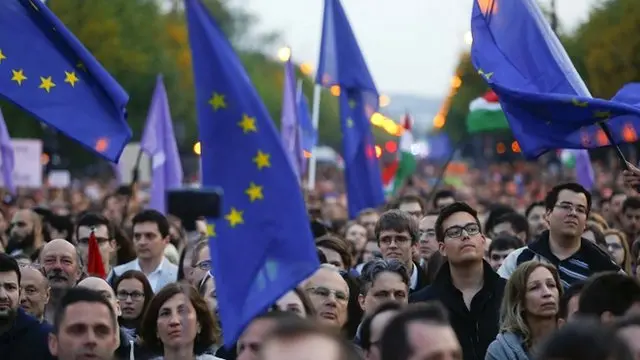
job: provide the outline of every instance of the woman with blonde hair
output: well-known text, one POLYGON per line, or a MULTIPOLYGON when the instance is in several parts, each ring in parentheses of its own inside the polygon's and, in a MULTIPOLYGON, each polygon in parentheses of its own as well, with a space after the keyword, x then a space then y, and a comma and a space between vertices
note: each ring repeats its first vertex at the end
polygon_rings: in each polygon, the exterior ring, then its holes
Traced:
POLYGON ((606 248, 612 259, 616 264, 628 274, 632 274, 632 259, 626 235, 621 231, 617 229, 606 229, 603 234, 606 244, 606 248))
POLYGON ((557 328, 559 301, 562 292, 562 288, 557 271, 552 265, 536 261, 529 261, 520 265, 514 272, 506 284, 500 312, 500 331, 496 338, 490 345, 485 356, 485 360, 527 360, 531 359, 536 346, 557 328))

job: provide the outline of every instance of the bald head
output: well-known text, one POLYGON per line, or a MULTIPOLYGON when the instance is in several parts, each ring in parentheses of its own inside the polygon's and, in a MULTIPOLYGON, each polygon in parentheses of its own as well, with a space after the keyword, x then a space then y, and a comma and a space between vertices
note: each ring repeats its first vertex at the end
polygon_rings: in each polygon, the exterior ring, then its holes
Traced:
POLYGON ((52 290, 63 289, 67 289, 74 286, 79 279, 82 271, 78 255, 75 248, 71 243, 64 239, 55 239, 44 245, 40 254, 40 262, 47 278, 50 286, 52 290))
POLYGON ((114 291, 107 281, 101 278, 95 277, 87 277, 78 283, 77 286, 98 292, 103 296, 111 303, 115 313, 119 316, 121 315, 119 305, 115 295, 114 291))

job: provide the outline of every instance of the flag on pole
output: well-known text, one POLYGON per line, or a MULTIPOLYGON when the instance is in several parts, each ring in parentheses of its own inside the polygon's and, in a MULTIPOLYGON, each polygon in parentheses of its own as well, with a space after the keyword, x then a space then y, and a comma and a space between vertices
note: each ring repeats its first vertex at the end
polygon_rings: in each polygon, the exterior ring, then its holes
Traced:
POLYGON ((183 179, 183 172, 172 123, 168 100, 162 76, 158 76, 143 135, 140 143, 141 149, 152 158, 152 179, 149 208, 166 214, 166 191, 170 189, 181 188, 183 179))
POLYGON ((204 187, 219 186, 225 192, 221 219, 210 219, 211 227, 209 245, 216 282, 220 316, 225 344, 231 346, 249 323, 287 292, 293 289, 316 270, 319 264, 299 181, 293 170, 275 126, 243 66, 228 40, 200 0, 186 0, 186 11, 195 82, 199 132, 201 144, 202 183, 204 187))
POLYGON ((10 193, 15 194, 16 190, 12 175, 13 173, 15 163, 14 156, 14 152, 11 139, 2 113, 0 109, 0 157, 3 181, 4 186, 10 193))
POLYGON ((316 80, 316 83, 326 87, 338 87, 340 91, 339 99, 343 149, 342 153, 345 164, 345 177, 349 216, 354 219, 360 211, 366 208, 375 208, 385 203, 380 167, 375 150, 375 140, 371 129, 370 118, 379 109, 379 95, 343 8, 339 0, 325 0, 320 57, 316 80))
POLYGON ((88 249, 87 272, 90 276, 101 277, 99 278, 106 279, 106 272, 103 260, 100 252, 100 248, 97 239, 93 230, 92 230, 89 237, 88 249))
POLYGON ((290 159, 294 171, 299 179, 302 175, 305 161, 301 141, 301 127, 300 129, 298 106, 296 100, 296 88, 295 71, 290 57, 284 64, 284 77, 283 98, 281 120, 281 138, 285 149, 290 159))
POLYGON ((475 133, 488 132, 499 130, 509 130, 509 125, 501 106, 497 94, 492 90, 488 90, 484 95, 472 101, 469 107, 469 113, 466 120, 468 133, 473 134, 475 133))
POLYGON ((405 114, 403 121, 403 126, 404 130, 399 140, 399 151, 397 159, 383 171, 383 182, 388 195, 396 195, 398 191, 415 172, 417 164, 416 158, 412 151, 412 146, 414 142, 412 131, 412 120, 409 114, 405 114))

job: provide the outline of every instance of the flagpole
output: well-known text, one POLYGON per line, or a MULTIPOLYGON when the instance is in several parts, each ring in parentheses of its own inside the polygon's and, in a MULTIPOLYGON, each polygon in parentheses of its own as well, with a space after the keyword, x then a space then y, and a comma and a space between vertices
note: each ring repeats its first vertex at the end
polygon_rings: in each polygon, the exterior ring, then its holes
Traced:
MULTIPOLYGON (((316 132, 318 131, 319 123, 320 99, 322 86, 317 83, 314 88, 313 104, 312 113, 312 123, 313 127, 316 132)), ((316 177, 317 155, 317 145, 314 145, 314 148, 312 149, 309 167, 308 188, 310 190, 315 190, 316 177)))

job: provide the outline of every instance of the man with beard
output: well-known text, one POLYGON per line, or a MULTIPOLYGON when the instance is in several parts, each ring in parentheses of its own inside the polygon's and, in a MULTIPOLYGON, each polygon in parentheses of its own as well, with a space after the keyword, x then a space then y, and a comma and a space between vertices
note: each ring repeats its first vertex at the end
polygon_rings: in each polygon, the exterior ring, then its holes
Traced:
POLYGON ((18 263, 8 255, 0 253, 0 357, 4 360, 53 359, 47 348, 47 339, 51 329, 48 325, 42 324, 19 307, 21 273, 18 263))
POLYGON ((54 313, 60 299, 68 289, 74 287, 81 277, 82 273, 82 268, 78 253, 73 245, 64 239, 55 239, 43 246, 40 256, 40 262, 43 270, 49 282, 50 292, 50 298, 45 311, 45 320, 52 323, 54 313))
POLYGON ((33 262, 38 258, 38 252, 45 243, 43 233, 42 221, 39 215, 31 210, 26 209, 22 210, 18 210, 14 215, 11 221, 9 233, 9 241, 5 252, 13 256, 23 254, 29 256, 33 262))

